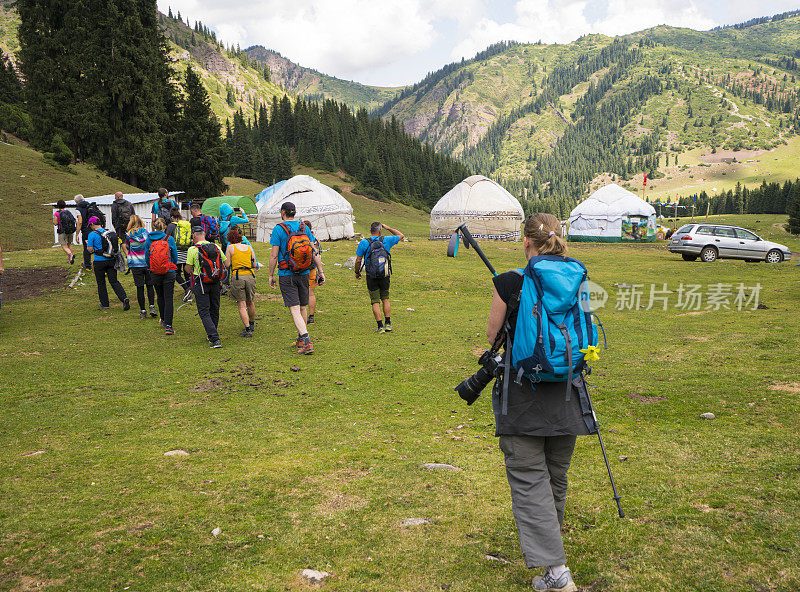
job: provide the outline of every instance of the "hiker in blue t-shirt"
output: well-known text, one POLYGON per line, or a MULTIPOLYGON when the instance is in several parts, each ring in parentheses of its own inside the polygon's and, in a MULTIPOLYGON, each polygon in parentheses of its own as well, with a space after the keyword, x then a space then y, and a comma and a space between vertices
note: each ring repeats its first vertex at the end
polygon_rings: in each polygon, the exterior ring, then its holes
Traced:
POLYGON ((279 285, 285 305, 289 310, 298 332, 298 337, 295 344, 299 354, 310 354, 314 349, 307 330, 307 320, 309 297, 309 273, 314 263, 318 267, 317 282, 320 286, 325 280, 319 251, 314 246, 315 238, 302 221, 293 219, 297 210, 292 202, 284 202, 280 209, 282 222, 277 224, 272 231, 270 242, 272 246, 269 264, 269 285, 274 289, 279 285), (294 244, 294 254, 289 253, 290 238, 294 244), (289 236, 301 229, 303 236, 289 236), (276 282, 274 274, 277 265, 278 269, 278 281, 276 282))
POLYGON ((89 253, 94 255, 94 272, 97 283, 98 295, 101 309, 109 309, 110 305, 106 282, 106 277, 114 292, 123 304, 123 311, 130 310, 130 303, 125 291, 118 279, 115 264, 115 259, 103 256, 104 249, 102 236, 106 231, 102 226, 98 217, 93 216, 88 219, 88 226, 90 230, 88 234, 86 246, 89 253))
POLYGON ((159 217, 165 220, 165 224, 171 222, 171 212, 172 208, 179 208, 179 204, 170 198, 167 189, 162 187, 158 189, 158 201, 154 203, 151 210, 152 216, 151 223, 155 221, 159 217))
POLYGON ((371 236, 361 240, 357 248, 355 265, 354 270, 356 279, 360 279, 362 267, 367 273, 366 283, 369 294, 374 317, 377 323, 376 333, 392 332, 391 315, 391 307, 389 299, 389 294, 391 267, 391 258, 389 254, 390 249, 404 239, 404 235, 399 231, 379 222, 373 222, 370 227, 371 236), (382 229, 389 231, 393 236, 382 236, 382 229), (382 244, 383 248, 378 245, 371 245, 376 241, 382 244), (385 317, 385 323, 380 313, 385 317))

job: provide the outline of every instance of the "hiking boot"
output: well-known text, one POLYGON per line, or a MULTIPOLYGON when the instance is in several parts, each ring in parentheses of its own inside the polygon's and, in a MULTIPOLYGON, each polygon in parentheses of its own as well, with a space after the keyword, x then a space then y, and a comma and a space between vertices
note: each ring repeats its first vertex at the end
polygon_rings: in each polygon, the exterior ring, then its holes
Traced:
POLYGON ((156 311, 155 305, 151 304, 150 306, 149 304, 149 313, 152 318, 154 318, 158 316, 158 314, 156 311))
POLYGON ((295 348, 299 349, 303 347, 305 343, 302 338, 298 337, 295 342, 294 345, 295 348))
POLYGON ((172 326, 166 325, 165 328, 165 335, 170 336, 175 334, 175 332, 172 326))
POLYGON ((239 335, 241 337, 252 337, 253 335, 252 330, 248 328, 240 332, 239 335))
POLYGON ((312 314, 310 315, 308 315, 307 324, 312 324, 315 322, 314 319, 314 315, 312 314))
POLYGON ((74 254, 69 257, 69 264, 72 265, 74 264, 75 260, 75 256, 74 254))
POLYGON ((100 305, 99 308, 99 310, 110 310, 110 306, 104 306, 100 305))
POLYGON ((139 317, 140 320, 145 320, 147 317, 147 313, 145 310, 141 310, 139 317))
POLYGON ((533 589, 539 592, 577 592, 578 589, 574 583, 569 569, 566 569, 559 578, 554 578, 550 573, 549 569, 546 569, 544 573, 534 578, 532 582, 533 589))
POLYGON ((386 332, 386 328, 383 326, 381 326, 376 328, 375 332, 379 334, 382 334, 386 332))
POLYGON ((221 348, 222 346, 221 341, 218 339, 217 339, 210 343, 210 348, 221 348))
POLYGON ((297 353, 301 355, 305 355, 313 353, 314 349, 313 345, 310 341, 307 343, 303 343, 303 345, 299 348, 298 349, 297 353))
POLYGON ((392 324, 390 323, 386 323, 384 326, 386 332, 391 332, 392 330, 392 324))
POLYGON ((127 298, 126 297, 123 301, 123 311, 127 311, 131 308, 129 299, 127 298))

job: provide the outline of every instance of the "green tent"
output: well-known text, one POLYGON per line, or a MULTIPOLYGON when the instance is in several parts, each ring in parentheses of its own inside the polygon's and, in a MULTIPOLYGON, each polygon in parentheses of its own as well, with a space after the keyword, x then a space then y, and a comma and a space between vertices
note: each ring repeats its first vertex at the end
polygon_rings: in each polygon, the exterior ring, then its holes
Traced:
POLYGON ((202 214, 217 217, 220 215, 220 207, 224 202, 235 208, 239 207, 247 214, 258 214, 258 209, 252 197, 246 196, 221 196, 219 197, 209 198, 204 201, 202 205, 202 214))

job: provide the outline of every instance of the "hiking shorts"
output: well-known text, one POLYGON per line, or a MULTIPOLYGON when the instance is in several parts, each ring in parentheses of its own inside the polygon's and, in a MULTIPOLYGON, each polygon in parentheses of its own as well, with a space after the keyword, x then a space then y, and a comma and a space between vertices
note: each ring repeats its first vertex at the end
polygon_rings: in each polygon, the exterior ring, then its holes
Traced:
POLYGON ((58 233, 58 244, 64 246, 70 246, 73 241, 73 234, 58 233))
POLYGON ((371 302, 373 304, 379 303, 383 300, 389 300, 390 277, 376 278, 371 278, 367 275, 366 280, 367 289, 369 293, 371 302))
POLYGON ((280 290, 286 307, 297 306, 308 306, 309 300, 309 289, 308 274, 304 275, 291 275, 278 277, 280 290))
POLYGON ((133 277, 134 285, 137 287, 141 287, 147 285, 152 285, 151 282, 148 269, 145 267, 131 267, 131 274, 133 277))
POLYGON ((235 272, 232 273, 230 285, 230 296, 239 303, 244 301, 251 302, 254 300, 256 287, 255 277, 252 275, 244 274, 237 276, 235 272))

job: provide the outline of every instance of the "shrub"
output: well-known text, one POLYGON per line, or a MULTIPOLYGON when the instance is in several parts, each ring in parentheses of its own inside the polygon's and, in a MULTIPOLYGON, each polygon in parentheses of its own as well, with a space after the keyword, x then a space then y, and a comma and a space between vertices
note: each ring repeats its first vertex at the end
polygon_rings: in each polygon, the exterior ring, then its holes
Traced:
POLYGON ((25 140, 29 140, 31 136, 33 129, 32 123, 30 117, 24 110, 22 106, 4 103, 0 103, 0 128, 1 128, 25 140))
POLYGON ((73 153, 65 143, 59 134, 57 134, 53 137, 50 148, 50 152, 44 154, 45 159, 51 160, 60 165, 65 166, 69 165, 73 159, 73 153))

